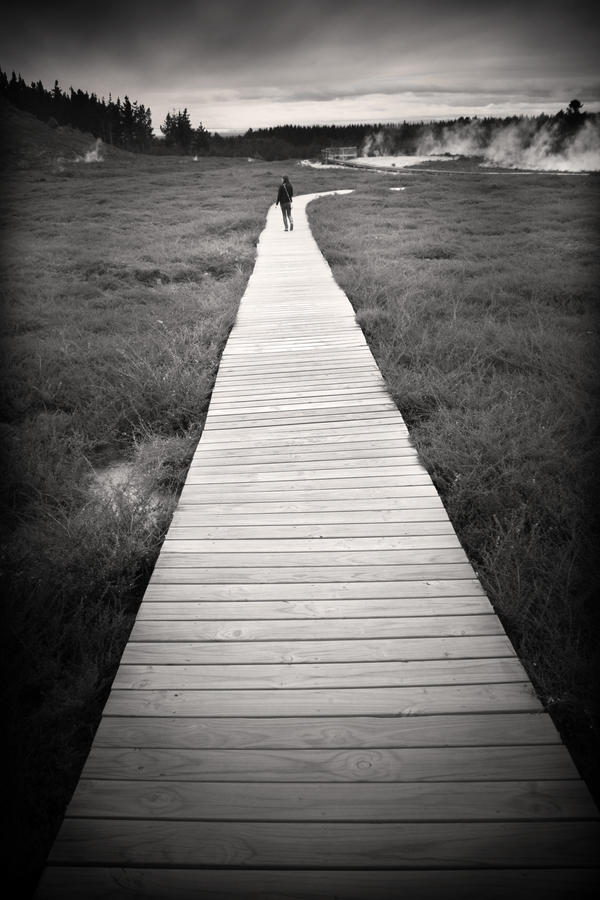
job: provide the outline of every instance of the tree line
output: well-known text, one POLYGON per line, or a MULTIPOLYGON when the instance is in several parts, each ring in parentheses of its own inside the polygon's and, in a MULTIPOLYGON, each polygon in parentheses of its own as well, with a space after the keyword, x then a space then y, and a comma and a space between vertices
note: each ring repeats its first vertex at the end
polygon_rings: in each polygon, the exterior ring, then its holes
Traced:
MULTIPOLYGON (((169 112, 160 128, 162 139, 154 135, 150 109, 126 96, 122 99, 99 99, 96 94, 70 88, 65 92, 56 80, 52 90, 47 90, 40 81, 28 83, 13 71, 10 78, 0 68, 0 94, 16 107, 31 113, 51 125, 68 125, 102 139, 106 143, 132 152, 250 157, 264 160, 316 158, 324 147, 357 146, 366 154, 388 153, 410 155, 416 153, 426 135, 436 140, 450 127, 461 127, 471 122, 477 122, 477 131, 483 147, 497 126, 523 122, 523 117, 473 119, 466 117, 440 122, 404 122, 400 124, 287 125, 247 130, 244 134, 224 136, 207 131, 201 123, 194 128, 187 109, 169 112)), ((548 124, 552 124, 556 150, 582 127, 587 118, 597 119, 596 115, 583 113, 581 101, 572 100, 569 105, 554 116, 543 115, 528 120, 532 135, 548 124)))
POLYGON ((131 102, 127 95, 121 100, 99 99, 96 94, 70 88, 64 92, 56 80, 52 90, 45 89, 41 81, 27 84, 21 76, 12 72, 10 79, 4 71, 0 70, 0 94, 15 106, 54 126, 71 126, 101 139, 106 143, 135 152, 149 152, 154 141, 150 109, 135 101, 131 102))
POLYGON ((317 156, 325 145, 359 145, 374 128, 383 127, 371 124, 335 126, 279 126, 248 131, 244 134, 225 136, 207 131, 201 123, 194 128, 187 109, 169 112, 160 128, 162 139, 154 134, 150 109, 128 97, 104 100, 95 94, 71 87, 64 91, 56 80, 52 90, 46 89, 41 81, 26 83, 20 74, 13 72, 10 77, 0 69, 0 95, 17 107, 54 126, 71 126, 101 139, 106 143, 133 152, 253 157, 268 160, 317 156))

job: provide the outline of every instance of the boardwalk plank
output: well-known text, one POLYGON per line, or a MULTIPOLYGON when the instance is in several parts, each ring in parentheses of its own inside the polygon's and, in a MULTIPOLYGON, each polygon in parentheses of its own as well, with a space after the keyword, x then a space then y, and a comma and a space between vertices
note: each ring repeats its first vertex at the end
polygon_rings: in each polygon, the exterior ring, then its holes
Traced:
POLYGON ((167 621, 137 620, 131 633, 131 641, 259 641, 349 639, 364 641, 373 638, 416 638, 476 636, 487 635, 503 635, 503 628, 494 614, 471 616, 448 616, 428 617, 398 617, 319 620, 304 619, 263 621, 259 620, 167 621))
POLYGON ((222 434, 215 430, 212 434, 203 432, 199 452, 221 448, 232 450, 238 447, 251 447, 259 450, 263 448, 273 449, 284 447, 304 447, 328 445, 334 445, 343 449, 344 445, 370 441, 374 446, 380 441, 394 440, 408 442, 409 437, 407 428, 396 417, 388 417, 380 422, 361 423, 332 422, 327 426, 318 423, 310 425, 306 423, 300 428, 290 425, 283 429, 260 429, 237 431, 222 434))
POLYGON ((142 609, 147 601, 168 600, 189 601, 302 601, 387 599, 409 599, 465 597, 485 597, 479 582, 474 577, 462 580, 393 581, 357 582, 307 583, 239 584, 234 583, 210 584, 188 584, 176 585, 152 583, 148 585, 142 609))
POLYGON ((290 482, 278 489, 262 489, 258 487, 220 486, 211 489, 205 485, 186 484, 182 490, 181 499, 182 504, 221 504, 278 503, 289 505, 293 503, 296 497, 298 502, 303 503, 326 501, 325 510, 335 509, 335 501, 356 501, 349 508, 360 508, 359 504, 363 503, 373 508, 377 508, 377 500, 385 508, 391 508, 394 500, 402 500, 401 506, 410 498, 437 500, 435 489, 432 484, 425 483, 414 485, 396 479, 396 484, 386 484, 385 479, 380 478, 376 484, 370 483, 376 479, 364 479, 362 483, 350 482, 340 479, 336 484, 322 480, 315 482, 290 482))
POLYGON ((503 820, 557 820, 575 818, 596 818, 597 811, 583 784, 566 781, 526 781, 451 783, 350 783, 226 783, 162 781, 158 790, 155 781, 119 781, 82 779, 67 810, 70 817, 187 820, 281 821, 283 814, 290 821, 330 821, 397 822, 503 820))
POLYGON ((449 530, 454 530, 447 520, 443 507, 432 498, 409 498, 411 505, 404 508, 364 509, 343 508, 326 510, 315 508, 312 502, 297 504, 236 504, 238 512, 232 512, 231 505, 199 504, 180 503, 173 516, 171 528, 187 528, 191 527, 208 528, 230 526, 246 529, 254 526, 277 527, 283 535, 287 527, 294 530, 298 527, 309 526, 314 530, 333 525, 337 533, 355 534, 359 531, 372 533, 369 527, 381 528, 380 534, 390 533, 394 528, 405 529, 405 533, 445 533, 449 530), (429 532, 419 530, 420 523, 433 523, 429 532), (344 533, 343 528, 351 529, 344 533))
POLYGON ((210 410, 212 419, 232 417, 238 420, 255 417, 250 413, 259 413, 267 422, 271 414, 306 411, 347 409, 358 410, 374 408, 394 408, 393 403, 387 394, 382 391, 365 398, 342 395, 339 400, 332 397, 321 399, 309 398, 305 400, 272 402, 262 404, 238 402, 225 406, 216 406, 210 410))
POLYGON ((284 425, 286 431, 293 426, 299 432, 306 432, 307 427, 320 428, 327 427, 330 431, 336 428, 346 429, 349 434, 356 426, 379 425, 395 426, 398 413, 392 405, 389 409, 362 409, 359 414, 351 410, 346 411, 305 413, 296 415, 292 414, 275 416, 265 422, 261 416, 240 420, 234 417, 229 421, 216 421, 207 417, 203 434, 209 436, 213 434, 219 439, 245 441, 258 434, 264 439, 277 434, 284 425))
POLYGON ((128 664, 219 664, 284 663, 393 661, 440 659, 498 658, 515 655, 512 646, 505 635, 481 636, 425 637, 393 639, 388 637, 378 638, 318 640, 239 640, 235 637, 228 641, 191 641, 182 634, 182 641, 165 641, 160 629, 156 629, 156 640, 138 641, 133 637, 124 650, 123 661, 128 664))
POLYGON ((171 541, 194 540, 225 540, 268 539, 311 538, 316 539, 369 537, 411 537, 455 535, 455 531, 449 522, 442 517, 432 520, 408 522, 390 522, 386 521, 307 524, 256 524, 222 525, 218 523, 201 525, 184 524, 185 518, 181 516, 177 518, 181 525, 173 525, 168 529, 167 540, 171 541))
POLYGON ((264 373, 264 378, 259 380, 255 375, 249 375, 247 379, 242 374, 219 378, 219 383, 215 387, 216 412, 219 405, 233 403, 239 398, 244 405, 246 396, 279 403, 278 394, 283 398, 308 396, 323 393, 323 399, 352 396, 362 397, 371 396, 378 399, 385 397, 388 401, 391 395, 381 375, 370 370, 360 369, 345 369, 346 377, 342 380, 332 378, 332 371, 322 371, 317 368, 298 373, 264 373))
POLYGON ((557 900, 570 896, 584 899, 596 897, 600 869, 494 869, 461 871, 442 869, 425 871, 291 870, 213 869, 141 868, 53 867, 45 872, 42 900, 60 900, 69 895, 95 900, 111 900, 125 896, 131 900, 164 900, 171 897, 182 900, 264 900, 267 896, 283 900, 366 900, 399 900, 438 900, 443 896, 459 900, 507 900, 531 900, 538 897, 557 900))
POLYGON ((266 568, 229 566, 200 568, 157 565, 152 576, 152 582, 162 584, 209 583, 213 584, 288 583, 305 583, 357 581, 400 581, 466 579, 473 577, 473 571, 469 563, 423 564, 343 566, 327 565, 281 566, 276 569, 271 567, 269 558, 266 568))
POLYGON ((189 474, 190 483, 213 483, 217 475, 221 484, 265 481, 270 483, 291 480, 307 480, 349 478, 363 478, 385 476, 395 473, 404 478, 416 475, 427 475, 426 470, 416 461, 416 457, 399 457, 400 461, 387 459, 379 461, 377 465, 369 465, 367 461, 359 460, 352 464, 340 464, 334 465, 318 464, 311 460, 307 463, 290 467, 289 463, 272 465, 258 464, 241 466, 235 465, 216 467, 192 465, 189 474))
POLYGON ((333 396, 351 393, 377 393, 387 388, 380 375, 376 376, 371 372, 346 372, 342 382, 337 372, 331 371, 312 374, 308 373, 299 378, 294 376, 273 376, 263 375, 232 377, 225 379, 219 378, 219 383, 215 385, 213 396, 217 404, 245 396, 260 398, 275 398, 279 396, 301 396, 305 393, 311 396, 317 392, 325 396, 333 396))
POLYGON ((138 620, 194 620, 315 618, 358 618, 436 615, 461 615, 490 614, 492 610, 488 600, 483 597, 476 597, 399 599, 395 598, 351 600, 259 601, 255 602, 250 600, 233 602, 208 600, 192 602, 173 600, 157 594, 161 602, 153 602, 146 597, 138 613, 138 620))
POLYGON ((139 748, 98 748, 91 751, 82 777, 95 780, 194 781, 281 783, 289 782, 326 783, 451 783, 476 782, 483 795, 487 786, 480 782, 527 780, 553 781, 578 780, 577 771, 563 746, 556 744, 532 748, 525 746, 399 749, 395 748, 258 750, 251 748, 240 750, 211 750, 139 748))
POLYGON ((250 404, 262 407, 263 403, 295 402, 299 400, 314 399, 350 400, 363 399, 370 397, 380 397, 385 388, 384 384, 376 384, 370 379, 360 382, 353 380, 342 386, 334 387, 325 385, 305 383, 303 379, 301 384, 273 387, 272 391, 267 392, 267 388, 263 385, 252 387, 239 385, 229 391, 222 387, 218 392, 214 391, 211 397, 211 411, 216 412, 222 409, 237 408, 237 404, 245 406, 250 404))
POLYGON ((287 540, 283 537, 269 538, 253 538, 249 536, 243 539, 230 538, 210 539, 187 538, 175 539, 170 533, 163 545, 163 553, 183 554, 193 559, 196 553, 202 553, 236 555, 250 553, 259 556, 264 553, 308 553, 388 551, 405 551, 461 548, 458 539, 453 533, 442 535, 410 536, 379 536, 375 537, 355 536, 344 538, 329 538, 325 537, 309 538, 293 537, 287 540))
POLYGON ((541 706, 529 683, 509 683, 498 685, 455 685, 451 686, 367 688, 297 690, 233 690, 217 692, 181 689, 176 691, 126 690, 112 690, 105 708, 107 715, 221 716, 225 717, 263 715, 267 709, 274 716, 349 715, 426 715, 456 713, 478 713, 540 710, 541 706))
POLYGON ((495 747, 529 745, 560 745, 560 738, 548 714, 537 712, 408 716, 337 716, 332 718, 312 717, 278 717, 180 718, 125 716, 104 716, 97 731, 96 746, 129 748, 138 747, 172 749, 241 749, 394 748, 495 747))
POLYGON ((194 485, 202 485, 205 494, 224 494, 234 492, 244 495, 248 492, 271 491, 309 491, 314 489, 325 490, 384 487, 404 487, 412 485, 432 485, 429 474, 421 467, 412 465, 407 467, 377 467, 369 469, 359 468, 333 470, 320 470, 289 472, 282 470, 275 472, 245 473, 239 478, 240 473, 226 474, 220 482, 196 480, 195 473, 190 474, 187 484, 194 485))
POLYGON ((515 658, 471 660, 451 660, 398 662, 338 663, 290 665, 265 664, 228 665, 121 665, 113 683, 113 689, 173 690, 184 686, 186 690, 198 690, 304 688, 416 686, 423 685, 503 683, 525 681, 527 677, 520 662, 515 658))
POLYGON ((157 749, 240 749, 249 748, 258 750, 336 748, 469 747, 494 747, 545 744, 560 744, 560 737, 549 716, 539 712, 417 716, 335 716, 331 717, 305 716, 278 718, 270 716, 216 718, 208 716, 171 719, 159 716, 103 716, 94 742, 97 747, 151 747, 157 749))
POLYGON ((398 438, 394 440, 364 441, 357 440, 338 444, 317 443, 301 446, 280 445, 269 448, 258 448, 252 447, 211 449, 199 447, 191 461, 191 468, 216 465, 223 467, 240 464, 249 465, 279 464, 284 465, 297 461, 307 464, 320 461, 332 464, 337 460, 339 465, 367 460, 374 463, 378 460, 392 457, 398 460, 404 458, 412 458, 416 456, 416 452, 408 440, 398 438))
POLYGON ((140 820, 66 819, 50 857, 54 864, 66 863, 150 865, 159 860, 168 865, 277 867, 286 866, 321 866, 354 868, 477 867, 489 866, 490 846, 494 848, 495 865, 508 867, 539 866, 552 859, 555 866, 576 865, 593 867, 596 863, 600 832, 599 825, 585 822, 438 823, 382 824, 321 823, 228 823, 175 822, 140 820))
MULTIPOLYGON (((248 522, 251 516, 255 521, 258 516, 278 516, 285 514, 292 523, 321 522, 360 521, 365 517, 378 517, 383 521, 408 521, 437 518, 444 512, 438 496, 432 493, 422 496, 407 495, 405 490, 401 499, 392 497, 376 498, 331 499, 325 502, 312 498, 288 498, 283 501, 263 498, 258 501, 249 500, 214 503, 205 498, 202 492, 198 491, 196 497, 182 497, 172 520, 178 522, 181 517, 203 517, 200 521, 231 521, 232 516, 241 524, 248 522)), ((285 519, 275 518, 263 520, 281 524, 285 519)))

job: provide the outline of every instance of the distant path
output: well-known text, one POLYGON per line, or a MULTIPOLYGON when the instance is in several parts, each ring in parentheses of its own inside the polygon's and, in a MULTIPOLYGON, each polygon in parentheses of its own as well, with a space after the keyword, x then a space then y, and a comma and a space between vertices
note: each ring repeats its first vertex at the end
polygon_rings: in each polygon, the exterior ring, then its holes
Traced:
POLYGON ((252 274, 222 360, 207 420, 178 506, 121 662, 97 735, 44 874, 38 898, 177 898, 416 898, 543 898, 590 895, 598 863, 598 814, 549 717, 545 714, 455 535, 434 486, 419 460, 344 295, 311 236, 304 209, 313 194, 294 202, 295 231, 283 233, 279 210, 270 209, 252 274))

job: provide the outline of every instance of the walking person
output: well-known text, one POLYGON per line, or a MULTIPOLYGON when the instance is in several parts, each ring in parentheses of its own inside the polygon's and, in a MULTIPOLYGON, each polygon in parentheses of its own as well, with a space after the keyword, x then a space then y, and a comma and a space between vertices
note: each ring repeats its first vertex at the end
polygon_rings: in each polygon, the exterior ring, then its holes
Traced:
POLYGON ((282 181, 277 194, 276 206, 280 204, 282 213, 284 225, 284 230, 288 232, 288 220, 289 222, 289 230, 292 231, 294 226, 291 212, 293 192, 293 188, 287 175, 282 177, 282 181))

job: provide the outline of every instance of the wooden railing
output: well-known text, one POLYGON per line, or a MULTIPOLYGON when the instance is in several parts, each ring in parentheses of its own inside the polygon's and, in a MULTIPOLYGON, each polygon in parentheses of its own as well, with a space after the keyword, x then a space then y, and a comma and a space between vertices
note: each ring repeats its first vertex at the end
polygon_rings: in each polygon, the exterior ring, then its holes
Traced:
POLYGON ((358 158, 359 154, 359 147, 354 146, 352 147, 336 147, 324 148, 321 152, 323 161, 328 162, 358 158))

